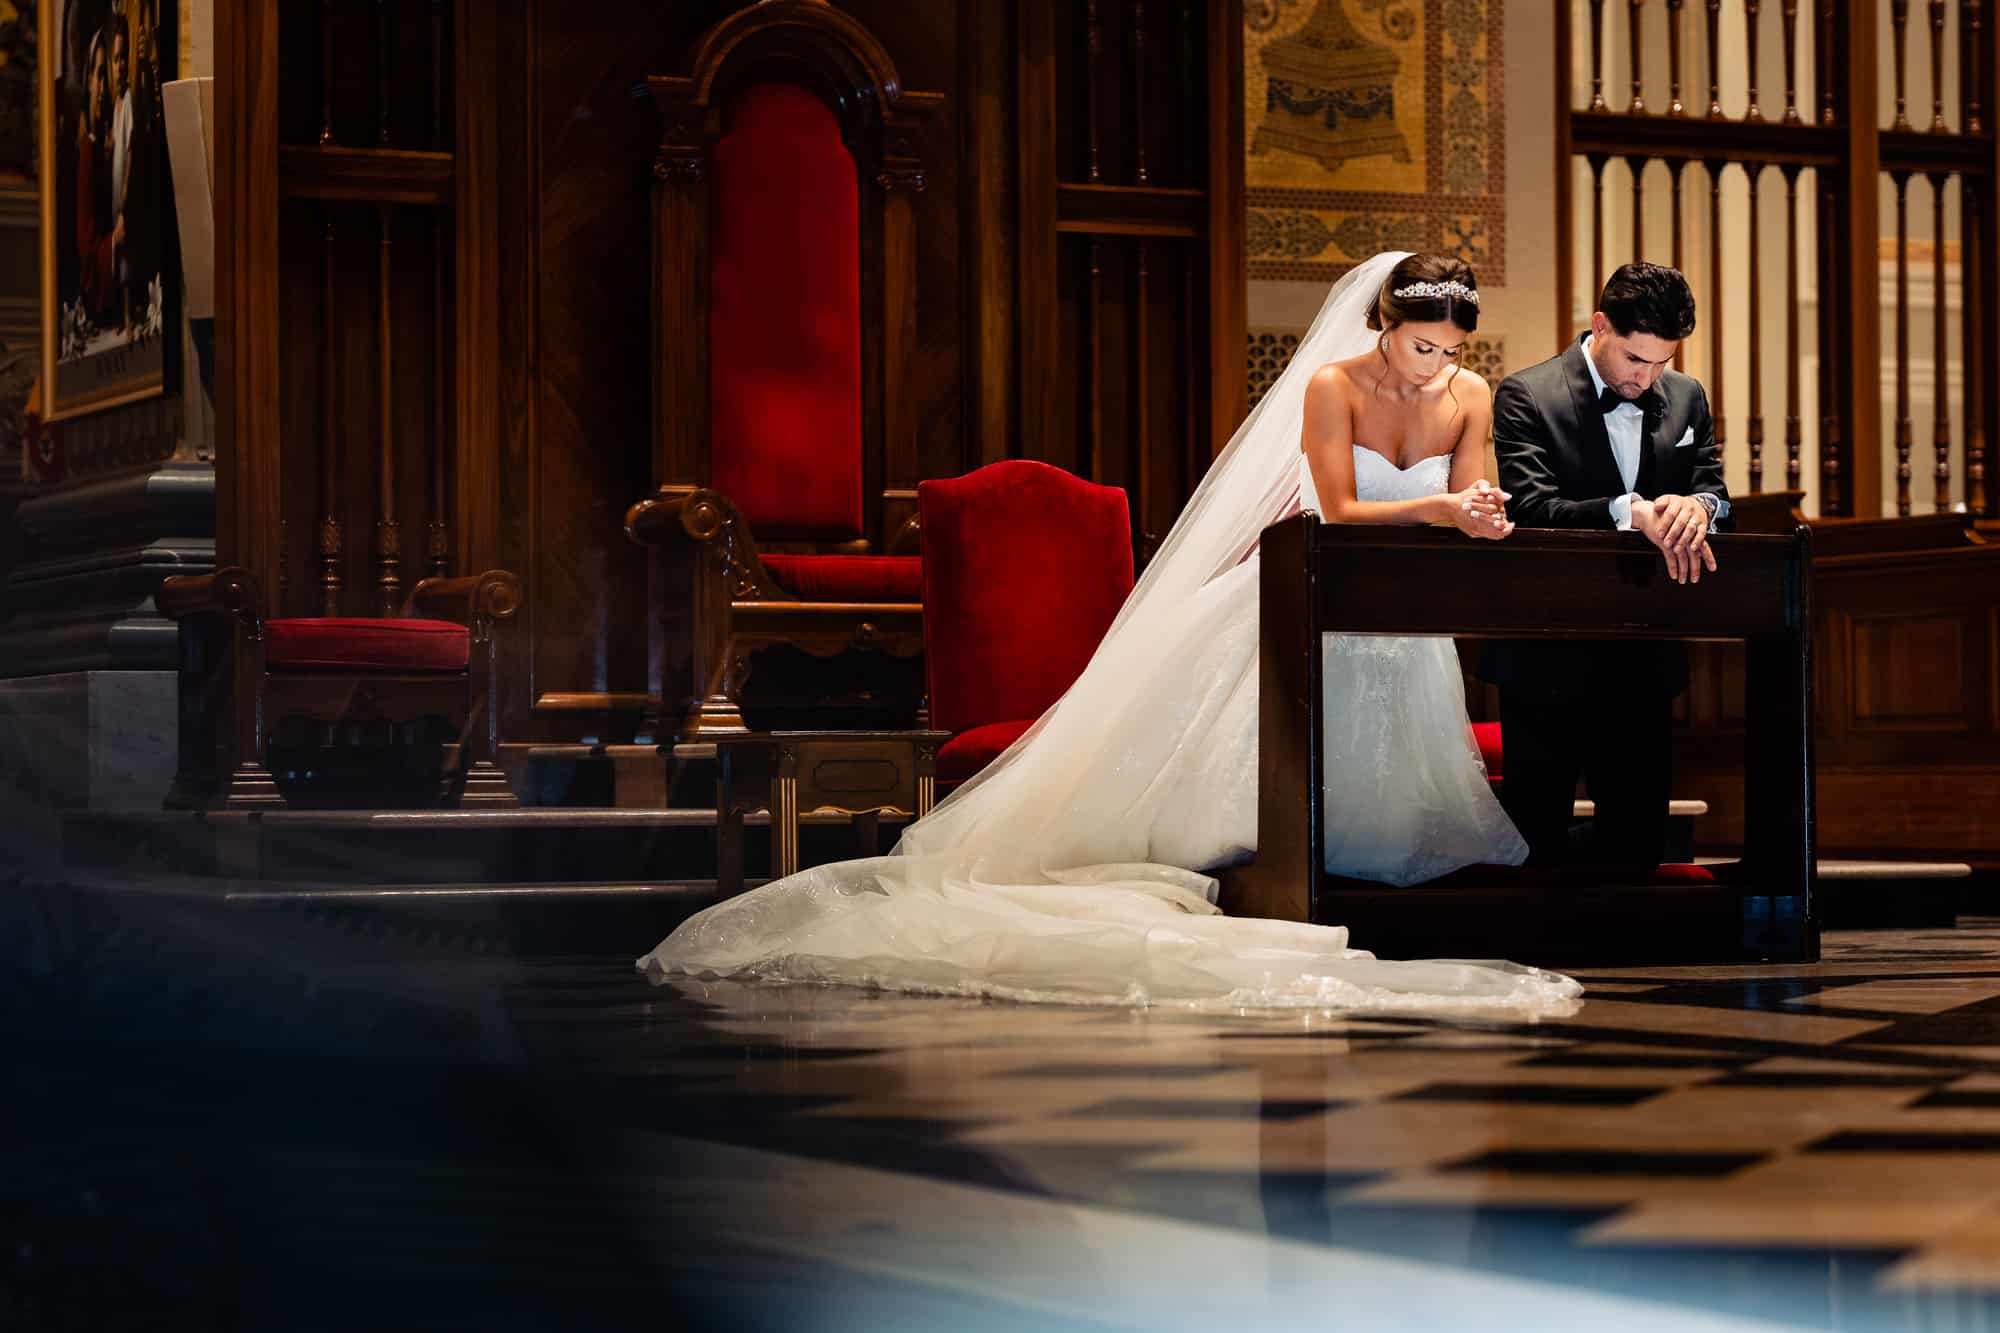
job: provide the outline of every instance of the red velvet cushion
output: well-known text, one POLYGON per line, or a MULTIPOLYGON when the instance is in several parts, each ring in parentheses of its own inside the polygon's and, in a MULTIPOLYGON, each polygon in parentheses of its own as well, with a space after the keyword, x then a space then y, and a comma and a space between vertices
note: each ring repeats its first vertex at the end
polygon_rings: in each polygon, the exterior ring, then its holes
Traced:
POLYGON ((960 783, 981 770, 1023 734, 1034 722, 1030 720, 994 723, 973 728, 954 737, 940 748, 937 755, 937 775, 939 782, 960 783))
POLYGON ((1502 757, 1503 753, 1501 724, 1493 722, 1472 723, 1473 735, 1486 769, 1489 780, 1497 781, 1503 777, 1502 757))
POLYGON ((922 482, 919 488, 928 682, 933 726, 954 732, 1040 716, 1082 672, 1133 585, 1128 499, 1122 489, 1086 482, 1050 465, 1022 459, 992 464, 960 478, 922 482))
POLYGON ((889 602, 916 603, 922 599, 921 560, 916 557, 769 554, 762 557, 767 570, 784 588, 805 600, 841 602, 889 602))
POLYGON ((460 672, 469 668, 470 632, 464 625, 436 620, 329 617, 269 620, 264 623, 266 666, 284 669, 381 670, 429 672, 460 672))
POLYGON ((758 536, 783 540, 849 539, 862 535, 862 378, 857 170, 831 110, 816 95, 791 84, 765 82, 742 91, 729 106, 727 131, 714 148, 710 240, 711 473, 713 485, 736 503, 758 536))

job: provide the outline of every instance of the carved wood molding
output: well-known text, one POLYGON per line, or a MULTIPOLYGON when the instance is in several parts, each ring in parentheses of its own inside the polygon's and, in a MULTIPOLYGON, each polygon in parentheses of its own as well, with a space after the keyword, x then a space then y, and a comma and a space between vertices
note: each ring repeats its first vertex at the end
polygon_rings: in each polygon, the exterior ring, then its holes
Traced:
POLYGON ((686 75, 653 75, 647 80, 661 118, 661 133, 652 168, 656 181, 686 186, 706 179, 708 153, 721 134, 720 110, 738 74, 752 66, 783 66, 826 101, 840 121, 843 136, 866 178, 885 191, 921 191, 927 183, 916 137, 944 100, 942 94, 905 90, 892 59, 876 37, 856 19, 820 0, 763 0, 714 24, 693 47, 686 75))

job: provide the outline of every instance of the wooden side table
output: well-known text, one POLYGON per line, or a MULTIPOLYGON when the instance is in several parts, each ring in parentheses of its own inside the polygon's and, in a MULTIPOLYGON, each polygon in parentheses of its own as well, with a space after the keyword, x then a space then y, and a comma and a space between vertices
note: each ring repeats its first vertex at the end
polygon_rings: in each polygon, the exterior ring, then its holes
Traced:
POLYGON ((744 891, 744 816, 768 808, 771 828, 771 868, 774 879, 800 869, 799 826, 801 815, 844 815, 851 820, 862 855, 873 855, 878 845, 880 816, 885 813, 920 819, 936 802, 936 753, 952 733, 927 730, 898 731, 794 731, 754 732, 716 737, 717 881, 720 898, 744 891))

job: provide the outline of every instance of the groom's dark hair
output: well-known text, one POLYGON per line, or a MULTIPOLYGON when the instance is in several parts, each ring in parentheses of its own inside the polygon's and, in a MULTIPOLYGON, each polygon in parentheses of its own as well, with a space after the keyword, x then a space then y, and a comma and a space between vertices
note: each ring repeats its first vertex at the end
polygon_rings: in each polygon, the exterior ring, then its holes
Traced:
POLYGON ((1617 269, 1606 282, 1597 305, 1622 337, 1642 332, 1671 342, 1686 339, 1696 327, 1695 298, 1683 274, 1669 266, 1643 262, 1626 264, 1617 269))

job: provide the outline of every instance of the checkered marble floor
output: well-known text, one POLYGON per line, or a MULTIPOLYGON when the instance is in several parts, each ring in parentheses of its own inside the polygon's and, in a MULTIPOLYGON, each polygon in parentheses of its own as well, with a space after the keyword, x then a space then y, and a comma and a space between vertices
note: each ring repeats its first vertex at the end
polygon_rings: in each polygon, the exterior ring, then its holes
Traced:
MULTIPOLYGON (((1572 1016, 1531 1026, 1307 1015, 1227 1018, 1041 1009, 822 990, 677 981, 659 992, 677 1039, 651 1072, 673 1088, 669 1122, 677 1133, 922 1178, 963 1183, 1662 1300, 1710 1312, 1834 1327, 1926 1327, 1940 1309, 2000 1324, 2000 922, 1970 921, 1958 929, 1833 935, 1821 965, 1586 972, 1587 1003, 1572 1016)), ((618 1041, 600 1054, 614 1066, 626 1047, 618 1041)))
POLYGON ((157 1327, 631 1328, 635 1317, 694 1329, 1489 1327, 1984 1329, 2000 1326, 2000 920, 1967 919, 1958 928, 1834 934, 1819 965, 1592 972, 1577 1013, 1535 1025, 1307 1015, 1217 1017, 1033 1007, 795 987, 644 981, 620 955, 511 957, 475 931, 334 908, 203 912, 0 893, 0 940, 20 965, 0 970, 0 1087, 17 1129, 0 1146, 0 1327, 157 1327))

